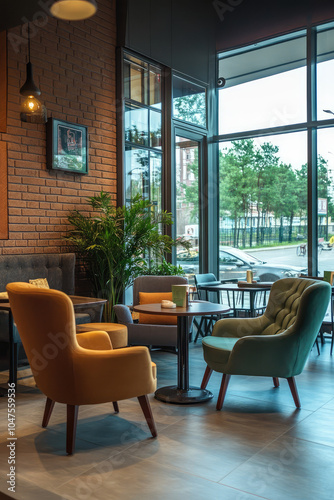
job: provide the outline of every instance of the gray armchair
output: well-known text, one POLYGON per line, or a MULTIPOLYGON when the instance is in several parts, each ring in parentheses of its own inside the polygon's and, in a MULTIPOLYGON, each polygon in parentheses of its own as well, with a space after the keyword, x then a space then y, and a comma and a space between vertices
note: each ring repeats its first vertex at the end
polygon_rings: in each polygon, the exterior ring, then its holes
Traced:
MULTIPOLYGON (((168 346, 177 347, 177 325, 151 324, 147 324, 135 323, 132 318, 131 312, 128 306, 122 305, 115 305, 114 309, 118 322, 127 326, 128 330, 128 339, 129 345, 141 345, 168 346)), ((139 305, 139 292, 153 293, 160 292, 171 292, 173 284, 188 284, 187 278, 176 276, 142 276, 134 279, 133 290, 133 305, 139 305)))

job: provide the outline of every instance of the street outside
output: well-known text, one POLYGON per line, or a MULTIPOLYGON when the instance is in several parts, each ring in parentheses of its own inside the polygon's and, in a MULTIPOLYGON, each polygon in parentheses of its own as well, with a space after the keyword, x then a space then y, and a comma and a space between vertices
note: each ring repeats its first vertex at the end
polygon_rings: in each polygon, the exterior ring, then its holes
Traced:
MULTIPOLYGON (((297 256, 297 251, 296 253, 297 246, 293 246, 289 247, 255 250, 244 250, 248 253, 261 260, 274 264, 279 264, 290 265, 307 268, 307 255, 303 256, 297 256)), ((334 249, 329 250, 322 250, 319 254, 319 276, 323 275, 323 270, 334 270, 334 249)))

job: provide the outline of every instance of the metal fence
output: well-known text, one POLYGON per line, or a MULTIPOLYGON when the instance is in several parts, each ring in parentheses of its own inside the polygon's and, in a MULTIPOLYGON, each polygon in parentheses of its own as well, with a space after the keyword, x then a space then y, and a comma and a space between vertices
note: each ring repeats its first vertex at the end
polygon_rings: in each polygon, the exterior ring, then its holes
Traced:
MULTIPOLYGON (((300 243, 307 240, 307 226, 297 226, 292 226, 261 227, 245 228, 220 228, 220 245, 232 246, 238 248, 251 248, 257 246, 267 246, 288 243, 300 243)), ((318 225, 318 237, 327 240, 329 228, 324 225, 318 225)))

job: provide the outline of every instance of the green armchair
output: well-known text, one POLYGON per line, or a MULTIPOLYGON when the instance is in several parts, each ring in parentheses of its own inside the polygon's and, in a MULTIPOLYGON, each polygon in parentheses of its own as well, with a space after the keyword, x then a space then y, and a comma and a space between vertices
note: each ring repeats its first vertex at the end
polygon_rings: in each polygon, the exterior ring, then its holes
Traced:
POLYGON ((213 328, 212 336, 204 338, 202 342, 205 360, 207 364, 201 387, 205 390, 213 370, 222 373, 223 377, 217 403, 217 411, 222 408, 227 388, 231 375, 243 375, 266 376, 273 377, 274 387, 279 387, 279 378, 286 378, 297 408, 301 407, 294 377, 302 372, 309 353, 317 336, 326 312, 332 289, 328 283, 311 279, 297 278, 287 278, 278 280, 273 284, 265 313, 261 316, 254 318, 229 318, 218 321, 213 328))

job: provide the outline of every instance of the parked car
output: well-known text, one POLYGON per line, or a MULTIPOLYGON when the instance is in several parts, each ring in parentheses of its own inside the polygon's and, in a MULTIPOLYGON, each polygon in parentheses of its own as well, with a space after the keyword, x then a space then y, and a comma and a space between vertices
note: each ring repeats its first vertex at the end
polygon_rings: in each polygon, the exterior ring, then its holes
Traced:
MULTIPOLYGON (((290 277, 297 277, 303 274, 307 274, 307 269, 303 267, 291 266, 280 264, 268 263, 257 258, 241 250, 227 246, 221 246, 219 250, 219 261, 220 279, 237 279, 242 280, 246 279, 246 270, 252 270, 254 274, 254 278, 260 281, 275 281, 281 278, 290 277)), ((197 252, 180 252, 177 257, 177 264, 181 266, 187 274, 195 274, 199 272, 199 257, 197 252)))

